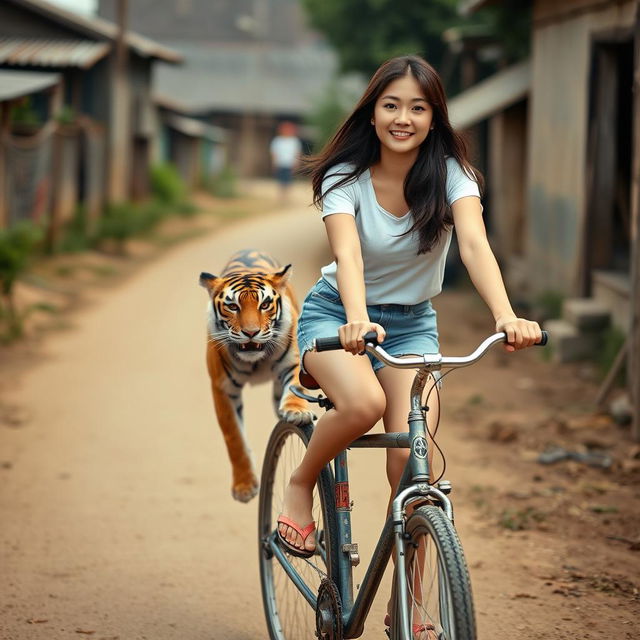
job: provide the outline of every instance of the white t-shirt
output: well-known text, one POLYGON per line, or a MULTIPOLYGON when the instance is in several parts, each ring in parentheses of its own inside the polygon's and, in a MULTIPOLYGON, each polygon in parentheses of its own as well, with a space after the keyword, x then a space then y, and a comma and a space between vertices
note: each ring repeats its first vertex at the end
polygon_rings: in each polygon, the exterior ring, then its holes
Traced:
POLYGON ((281 167, 292 168, 301 152, 301 141, 295 136, 277 136, 271 141, 270 150, 274 158, 274 166, 281 167))
MULTIPOLYGON (((377 202, 369 170, 366 170, 359 178, 329 192, 322 200, 322 218, 337 213, 354 215, 361 244, 367 305, 388 304, 414 305, 436 296, 442 289, 446 256, 451 240, 451 229, 443 231, 439 243, 429 252, 418 255, 419 239, 417 232, 402 236, 413 224, 413 218, 410 211, 399 217, 388 212, 377 202)), ((475 180, 468 175, 454 158, 447 157, 446 199, 449 206, 461 197, 472 196, 479 197, 479 189, 475 180)), ((352 169, 351 165, 341 163, 328 170, 322 183, 322 193, 326 193, 329 187, 338 182, 352 169)), ((337 289, 336 266, 335 261, 321 269, 323 277, 337 289)))

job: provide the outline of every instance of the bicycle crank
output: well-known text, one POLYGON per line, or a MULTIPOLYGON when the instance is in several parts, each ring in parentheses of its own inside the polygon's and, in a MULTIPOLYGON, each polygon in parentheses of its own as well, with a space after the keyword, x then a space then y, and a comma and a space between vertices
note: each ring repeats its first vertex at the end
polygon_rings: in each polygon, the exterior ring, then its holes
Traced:
POLYGON ((340 598, 336 585, 329 578, 324 578, 321 582, 318 592, 316 610, 316 635, 319 640, 343 640, 343 633, 342 612, 340 598))

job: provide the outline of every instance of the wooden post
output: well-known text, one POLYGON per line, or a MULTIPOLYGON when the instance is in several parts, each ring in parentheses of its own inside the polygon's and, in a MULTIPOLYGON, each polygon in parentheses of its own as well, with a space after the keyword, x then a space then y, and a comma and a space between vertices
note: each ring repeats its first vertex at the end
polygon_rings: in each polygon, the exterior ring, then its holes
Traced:
POLYGON ((127 27, 127 13, 128 9, 127 0, 118 0, 117 7, 118 30, 116 38, 114 56, 111 72, 111 100, 110 117, 108 125, 109 145, 109 171, 108 198, 110 202, 121 202, 128 199, 129 193, 129 181, 131 146, 130 141, 130 95, 127 76, 128 66, 128 51, 126 39, 127 27))
POLYGON ((634 36, 633 126, 634 132, 632 166, 632 194, 631 249, 631 296, 630 307, 631 313, 629 335, 629 359, 628 363, 629 381, 629 388, 633 412, 632 423, 632 434, 635 441, 640 441, 640 0, 636 0, 636 16, 634 36))
POLYGON ((7 185, 6 176, 6 170, 7 140, 10 128, 10 113, 11 105, 10 101, 0 102, 0 230, 9 226, 8 213, 7 205, 9 200, 6 190, 7 185))

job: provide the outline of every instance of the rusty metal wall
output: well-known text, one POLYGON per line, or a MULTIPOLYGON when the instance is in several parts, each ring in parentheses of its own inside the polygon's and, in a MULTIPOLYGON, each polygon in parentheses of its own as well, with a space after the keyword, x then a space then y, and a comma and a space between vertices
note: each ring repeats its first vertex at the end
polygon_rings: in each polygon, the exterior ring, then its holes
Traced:
POLYGON ((5 191, 0 197, 5 197, 7 217, 7 227, 21 220, 30 220, 34 222, 43 222, 50 209, 52 198, 52 173, 55 124, 49 123, 38 131, 23 135, 7 134, 0 140, 6 160, 5 191))
POLYGON ((571 295, 580 295, 580 275, 586 207, 585 202, 589 96, 589 79, 592 35, 605 30, 633 25, 635 2, 630 1, 535 28, 533 36, 532 61, 532 98, 530 108, 527 214, 527 260, 534 290, 552 290, 571 295))

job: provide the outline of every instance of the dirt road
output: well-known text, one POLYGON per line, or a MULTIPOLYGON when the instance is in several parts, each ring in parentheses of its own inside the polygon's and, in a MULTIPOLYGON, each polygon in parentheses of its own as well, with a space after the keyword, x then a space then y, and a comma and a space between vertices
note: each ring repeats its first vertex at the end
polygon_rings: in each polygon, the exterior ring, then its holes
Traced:
MULTIPOLYGON (((212 409, 204 363, 204 291, 195 284, 200 270, 216 272, 234 250, 255 245, 294 265, 294 285, 301 294, 315 279, 326 252, 323 226, 312 210, 291 209, 282 214, 246 221, 174 249, 114 290, 96 294, 93 305, 74 316, 74 328, 45 341, 40 363, 14 381, 5 381, 3 402, 18 409, 23 418, 0 425, 0 639, 6 640, 76 638, 85 636, 107 640, 256 640, 266 638, 259 588, 256 543, 256 501, 244 506, 231 500, 229 466, 212 409)), ((525 454, 539 445, 534 428, 549 418, 550 408, 563 402, 547 382, 552 369, 533 354, 495 355, 479 368, 448 377, 443 395, 448 407, 441 432, 458 515, 458 526, 471 566, 481 638, 497 640, 540 638, 638 638, 637 554, 619 542, 605 542, 605 533, 639 535, 637 511, 623 521, 623 511, 589 511, 589 498, 575 493, 585 482, 595 486, 598 504, 632 504, 639 492, 635 480, 610 489, 612 478, 592 469, 566 467, 548 473, 525 454), (565 499, 581 511, 565 521, 555 508, 567 513, 565 499), (500 520, 513 505, 510 518, 523 521, 521 530, 500 520), (493 437, 499 429, 515 430, 515 437, 493 437), (599 575, 602 589, 591 586, 599 575)), ((381 523, 386 495, 381 452, 359 452, 353 455, 354 536, 366 560, 381 523)), ((444 351, 461 354, 492 330, 486 311, 465 292, 439 298, 444 351), (481 318, 460 328, 454 324, 461 316, 481 318)), ((258 460, 272 425, 269 388, 264 386, 247 389, 244 412, 258 460)), ((363 638, 383 638, 383 595, 375 607, 363 638)), ((576 406, 585 386, 573 391, 576 406)))

